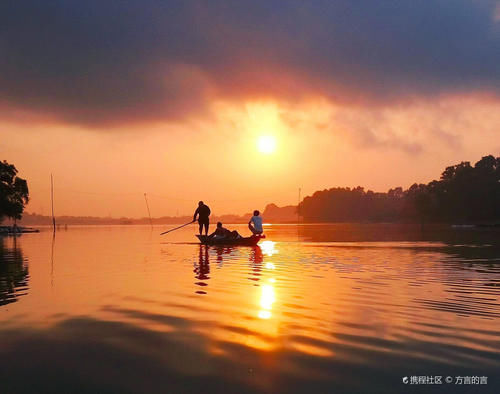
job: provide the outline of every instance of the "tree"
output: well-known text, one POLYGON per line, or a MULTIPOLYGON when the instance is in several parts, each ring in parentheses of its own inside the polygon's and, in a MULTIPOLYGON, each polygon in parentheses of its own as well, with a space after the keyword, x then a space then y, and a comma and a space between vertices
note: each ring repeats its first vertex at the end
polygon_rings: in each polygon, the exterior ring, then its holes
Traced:
POLYGON ((468 162, 464 162, 448 167, 443 171, 439 180, 432 181, 427 184, 415 184, 405 191, 400 187, 391 189, 386 193, 365 192, 362 187, 350 188, 333 188, 316 192, 310 197, 306 197, 299 205, 300 212, 306 221, 330 222, 355 221, 406 221, 468 223, 498 223, 500 219, 500 158, 489 155, 484 157, 473 166, 468 162))
POLYGON ((16 220, 21 219, 25 206, 29 200, 29 193, 26 180, 17 176, 18 171, 15 166, 5 161, 0 161, 0 220, 6 217, 16 220))

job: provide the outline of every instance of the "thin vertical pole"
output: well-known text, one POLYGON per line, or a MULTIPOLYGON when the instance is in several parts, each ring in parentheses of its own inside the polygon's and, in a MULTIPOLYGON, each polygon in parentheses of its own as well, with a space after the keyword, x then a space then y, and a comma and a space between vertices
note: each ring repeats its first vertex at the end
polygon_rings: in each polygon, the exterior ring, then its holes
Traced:
POLYGON ((55 234, 56 229, 56 225, 54 213, 54 205, 53 188, 53 176, 51 172, 51 204, 52 214, 53 230, 55 234))
POLYGON ((153 225, 151 216, 148 202, 147 198, 147 194, 145 193, 144 192, 144 196, 148 212, 151 228, 153 228, 153 225))
POLYGON ((297 213, 297 223, 300 223, 300 214, 299 207, 301 199, 301 188, 299 188, 298 191, 298 196, 297 213))

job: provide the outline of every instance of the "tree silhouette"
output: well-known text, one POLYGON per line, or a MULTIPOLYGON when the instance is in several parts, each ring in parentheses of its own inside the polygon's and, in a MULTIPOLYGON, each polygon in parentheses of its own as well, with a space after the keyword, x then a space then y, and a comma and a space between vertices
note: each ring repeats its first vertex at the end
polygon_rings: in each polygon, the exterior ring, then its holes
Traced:
POLYGON ((29 200, 29 193, 26 180, 17 176, 18 171, 14 165, 7 163, 5 160, 0 162, 0 220, 4 217, 8 217, 16 220, 21 219, 25 206, 29 200))
POLYGON ((473 166, 468 162, 464 162, 448 167, 443 171, 439 180, 432 181, 427 184, 414 184, 406 190, 399 187, 390 190, 386 193, 365 192, 362 187, 351 188, 336 188, 315 192, 311 197, 307 197, 300 203, 299 208, 304 220, 312 222, 381 221, 438 222, 487 222, 500 221, 500 158, 490 155, 484 157, 473 166))

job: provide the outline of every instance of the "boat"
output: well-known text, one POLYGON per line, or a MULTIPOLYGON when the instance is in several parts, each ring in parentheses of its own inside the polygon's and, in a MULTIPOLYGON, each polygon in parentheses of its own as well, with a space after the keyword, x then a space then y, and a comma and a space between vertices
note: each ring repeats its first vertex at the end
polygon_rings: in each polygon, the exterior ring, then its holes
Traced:
POLYGON ((261 239, 265 238, 265 235, 253 235, 249 237, 242 237, 233 239, 227 238, 217 238, 215 237, 211 238, 207 236, 203 235, 195 235, 200 240, 201 244, 206 245, 224 245, 233 246, 231 245, 238 246, 255 246, 261 239))
POLYGON ((13 226, 0 226, 0 234, 13 235, 25 233, 36 233, 41 232, 37 229, 29 227, 13 226))

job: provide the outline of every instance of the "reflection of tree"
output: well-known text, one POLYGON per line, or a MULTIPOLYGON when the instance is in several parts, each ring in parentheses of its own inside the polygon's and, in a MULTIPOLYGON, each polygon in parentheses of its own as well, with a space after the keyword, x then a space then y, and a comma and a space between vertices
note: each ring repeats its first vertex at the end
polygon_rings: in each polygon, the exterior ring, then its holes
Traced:
POLYGON ((0 239, 0 305, 5 305, 9 303, 16 302, 18 297, 24 294, 18 294, 17 291, 21 288, 26 288, 28 285, 28 267, 20 249, 18 249, 14 238, 14 248, 5 248, 4 241, 0 239))

